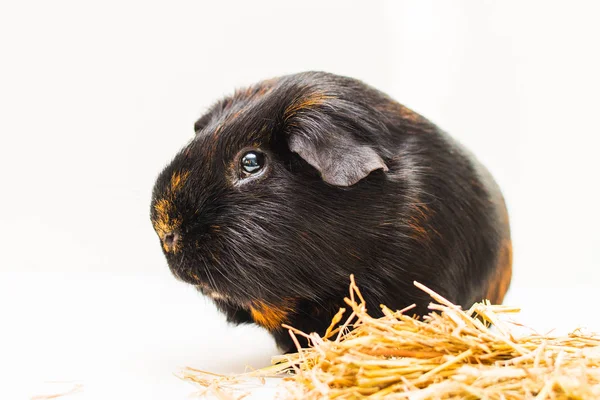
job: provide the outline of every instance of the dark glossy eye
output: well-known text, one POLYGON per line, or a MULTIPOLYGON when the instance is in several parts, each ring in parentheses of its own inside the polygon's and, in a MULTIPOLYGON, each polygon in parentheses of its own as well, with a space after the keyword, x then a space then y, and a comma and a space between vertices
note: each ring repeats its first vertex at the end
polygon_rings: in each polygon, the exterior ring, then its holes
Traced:
POLYGON ((259 152, 251 151, 244 154, 241 160, 242 169, 249 174, 253 174, 259 172, 263 168, 264 164, 264 154, 259 152))

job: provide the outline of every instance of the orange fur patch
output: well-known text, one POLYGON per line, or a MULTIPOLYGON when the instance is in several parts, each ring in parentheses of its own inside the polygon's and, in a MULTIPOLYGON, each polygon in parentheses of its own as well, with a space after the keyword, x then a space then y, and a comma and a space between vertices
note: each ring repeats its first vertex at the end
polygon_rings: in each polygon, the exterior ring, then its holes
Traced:
POLYGON ((485 294, 485 298, 489 300, 493 304, 501 304, 510 285, 512 274, 512 242, 508 239, 504 241, 498 257, 498 263, 494 274, 490 280, 489 285, 485 294))
MULTIPOLYGON (((152 222, 155 230, 161 239, 162 240, 167 234, 176 230, 181 224, 181 219, 178 217, 174 217, 175 211, 173 201, 175 197, 175 193, 183 186, 189 175, 189 171, 178 172, 172 174, 169 189, 165 198, 160 199, 154 204, 155 216, 152 222)), ((163 247, 167 252, 171 250, 163 242, 163 247)), ((179 250, 177 245, 172 250, 175 252, 179 250)))
POLYGON ((291 305, 286 300, 281 306, 276 306, 260 301, 253 304, 250 308, 250 312, 252 317, 256 323, 270 331, 281 329, 281 325, 285 322, 286 318, 292 310, 291 305))
POLYGON ((189 171, 185 171, 181 172, 177 171, 178 172, 174 172, 171 178, 171 194, 173 194, 181 188, 187 179, 189 175, 189 171))
POLYGON ((407 223, 413 232, 413 237, 424 240, 428 240, 429 236, 426 225, 430 217, 431 210, 424 204, 416 203, 410 207, 413 212, 407 223))
POLYGON ((408 120, 415 123, 423 121, 423 117, 417 113, 410 109, 402 105, 401 104, 399 108, 400 112, 400 116, 404 119, 408 120))
POLYGON ((155 203, 154 208, 156 213, 156 217, 154 221, 154 227, 158 234, 161 239, 168 233, 172 231, 177 221, 171 218, 172 208, 173 210, 173 204, 167 199, 160 199, 155 203))
POLYGON ((298 112, 305 109, 309 109, 321 105, 328 99, 334 98, 333 96, 327 95, 323 93, 317 92, 304 97, 299 98, 287 107, 284 113, 284 119, 288 119, 294 116, 298 112))
POLYGON ((383 112, 399 113, 400 117, 411 122, 416 123, 426 121, 422 116, 405 106, 394 101, 390 101, 378 106, 378 109, 383 112))

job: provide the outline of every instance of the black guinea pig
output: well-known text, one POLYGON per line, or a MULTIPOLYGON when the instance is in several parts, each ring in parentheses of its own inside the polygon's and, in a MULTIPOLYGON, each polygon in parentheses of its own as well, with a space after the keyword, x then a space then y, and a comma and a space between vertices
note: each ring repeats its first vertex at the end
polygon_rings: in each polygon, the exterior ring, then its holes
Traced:
POLYGON ((284 352, 296 349, 282 322, 306 332, 323 333, 347 295, 350 274, 354 274, 372 315, 380 314, 380 303, 397 310, 416 302, 416 314, 426 313, 430 298, 413 285, 415 279, 464 308, 484 298, 500 304, 512 279, 512 251, 507 210, 501 193, 490 174, 466 149, 426 119, 358 80, 321 72, 305 72, 264 81, 216 102, 195 124, 195 135, 158 177, 153 192, 150 216, 172 273, 211 298, 232 323, 255 323, 267 329, 284 352))

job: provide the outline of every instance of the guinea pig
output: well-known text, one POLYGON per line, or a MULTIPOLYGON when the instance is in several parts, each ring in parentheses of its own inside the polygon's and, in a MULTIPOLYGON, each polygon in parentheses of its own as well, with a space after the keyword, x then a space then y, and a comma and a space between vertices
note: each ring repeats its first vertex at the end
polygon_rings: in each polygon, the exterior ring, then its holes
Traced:
POLYGON ((454 303, 466 307, 485 298, 500 304, 510 284, 512 269, 512 250, 507 210, 501 192, 490 174, 470 152, 428 120, 359 80, 322 72, 304 72, 263 81, 216 102, 195 124, 195 135, 160 173, 152 193, 151 219, 172 273, 211 298, 232 324, 255 323, 267 329, 285 353, 296 349, 283 323, 306 332, 324 333, 348 292, 349 276, 354 273, 371 315, 381 315, 380 303, 397 310, 416 303, 415 314, 426 314, 430 297, 414 286, 413 281, 422 283, 454 303))

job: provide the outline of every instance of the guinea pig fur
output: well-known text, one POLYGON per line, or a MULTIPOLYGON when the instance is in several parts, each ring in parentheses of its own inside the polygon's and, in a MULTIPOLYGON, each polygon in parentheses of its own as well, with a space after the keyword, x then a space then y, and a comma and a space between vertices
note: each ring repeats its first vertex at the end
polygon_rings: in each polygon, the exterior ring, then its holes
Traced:
POLYGON ((428 296, 413 285, 415 279, 463 308, 485 298, 500 304, 511 282, 512 248, 506 207, 501 192, 491 176, 471 153, 429 121, 375 89, 355 79, 322 72, 305 72, 264 81, 216 102, 195 124, 195 135, 160 174, 153 189, 151 219, 171 271, 179 279, 194 285, 212 300, 232 323, 255 323, 267 329, 284 352, 296 350, 286 329, 280 326, 284 323, 304 331, 323 334, 348 292, 349 274, 354 274, 372 315, 380 315, 380 303, 399 310, 415 302, 417 315, 427 312, 428 296))

